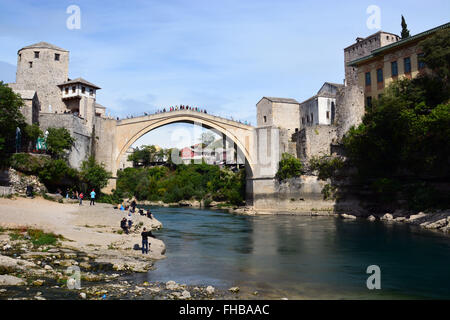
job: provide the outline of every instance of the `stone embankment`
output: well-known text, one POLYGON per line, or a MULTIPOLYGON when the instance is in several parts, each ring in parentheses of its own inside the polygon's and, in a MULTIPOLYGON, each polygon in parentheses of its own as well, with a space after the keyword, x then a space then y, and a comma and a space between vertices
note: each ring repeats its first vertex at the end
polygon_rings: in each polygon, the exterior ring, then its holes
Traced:
POLYGON ((368 217, 364 216, 359 216, 347 214, 339 214, 338 216, 344 219, 352 219, 363 218, 368 220, 372 222, 377 221, 381 221, 387 223, 406 223, 419 226, 426 229, 432 230, 436 230, 441 231, 446 233, 450 232, 450 210, 441 210, 439 211, 426 213, 422 212, 415 214, 408 212, 399 210, 392 213, 386 213, 381 215, 377 215, 373 214, 368 217))
POLYGON ((9 176, 9 180, 10 186, 12 190, 12 193, 25 194, 27 186, 32 186, 34 192, 39 193, 43 192, 47 192, 45 185, 41 183, 38 177, 31 175, 26 175, 17 171, 12 168, 10 168, 8 172, 9 176))

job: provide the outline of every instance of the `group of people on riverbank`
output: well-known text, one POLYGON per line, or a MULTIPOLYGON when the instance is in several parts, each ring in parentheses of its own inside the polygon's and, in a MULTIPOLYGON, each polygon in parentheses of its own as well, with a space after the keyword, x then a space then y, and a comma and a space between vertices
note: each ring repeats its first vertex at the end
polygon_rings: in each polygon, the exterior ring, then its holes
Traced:
MULTIPOLYGON (((120 222, 120 226, 122 230, 125 234, 129 234, 133 224, 133 215, 136 211, 136 203, 134 199, 129 206, 121 204, 119 209, 122 211, 128 210, 126 217, 123 217, 120 222)), ((157 238, 153 234, 144 227, 141 233, 142 241, 142 254, 148 254, 149 247, 148 242, 148 237, 157 238)), ((146 216, 150 219, 153 219, 153 215, 148 208, 144 213, 144 209, 138 209, 138 213, 142 216, 146 216)))
MULTIPOLYGON (((65 197, 67 199, 75 199, 79 201, 79 205, 81 206, 85 197, 85 195, 82 191, 78 192, 79 191, 75 190, 70 191, 69 188, 66 190, 65 197)), ((91 189, 91 192, 89 193, 90 199, 90 206, 94 206, 95 205, 96 195, 95 189, 91 189)), ((59 189, 58 188, 57 193, 63 196, 63 192, 59 189)))

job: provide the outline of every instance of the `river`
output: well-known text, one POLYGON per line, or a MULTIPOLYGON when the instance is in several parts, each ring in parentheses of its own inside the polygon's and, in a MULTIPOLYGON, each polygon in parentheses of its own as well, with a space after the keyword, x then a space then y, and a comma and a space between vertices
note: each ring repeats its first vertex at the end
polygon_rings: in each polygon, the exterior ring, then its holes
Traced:
POLYGON ((188 208, 168 208, 154 207, 151 212, 164 224, 162 230, 153 233, 166 243, 167 258, 156 263, 156 269, 143 276, 149 281, 164 281, 172 280, 190 285, 211 285, 224 289, 234 286, 241 287, 242 298, 265 299, 408 299, 450 298, 450 236, 404 224, 396 223, 369 222, 362 220, 344 220, 332 217, 314 217, 285 215, 267 216, 241 216, 215 210, 203 210, 188 208), (381 271, 381 290, 368 290, 366 284, 368 276, 366 269, 371 265, 378 265, 381 271), (257 296, 252 295, 254 291, 259 291, 257 296))

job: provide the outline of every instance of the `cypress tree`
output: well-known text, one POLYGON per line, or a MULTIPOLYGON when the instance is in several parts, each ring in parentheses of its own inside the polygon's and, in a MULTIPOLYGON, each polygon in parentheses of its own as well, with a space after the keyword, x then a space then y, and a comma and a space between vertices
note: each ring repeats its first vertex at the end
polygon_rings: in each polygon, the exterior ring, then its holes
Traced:
POLYGON ((402 18, 401 27, 402 25, 401 38, 404 39, 410 37, 410 33, 408 29, 407 30, 407 25, 405 19, 402 14, 402 18))

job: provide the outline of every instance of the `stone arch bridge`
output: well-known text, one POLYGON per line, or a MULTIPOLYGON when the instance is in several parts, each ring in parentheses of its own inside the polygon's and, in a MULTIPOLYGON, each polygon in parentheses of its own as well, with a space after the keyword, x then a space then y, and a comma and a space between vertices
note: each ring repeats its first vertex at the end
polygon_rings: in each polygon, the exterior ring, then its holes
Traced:
MULTIPOLYGON (((272 127, 257 128, 238 122, 205 113, 189 110, 179 110, 119 120, 99 118, 95 124, 93 144, 93 150, 97 161, 102 162, 113 175, 107 189, 112 190, 115 186, 115 179, 122 158, 126 152, 138 139, 154 129, 174 123, 194 123, 221 133, 225 137, 236 145, 240 155, 245 157, 247 180, 274 177, 279 159, 279 138, 277 129, 272 127)), ((249 194, 253 192, 248 189, 249 194)), ((250 189, 251 184, 247 183, 250 189)))

